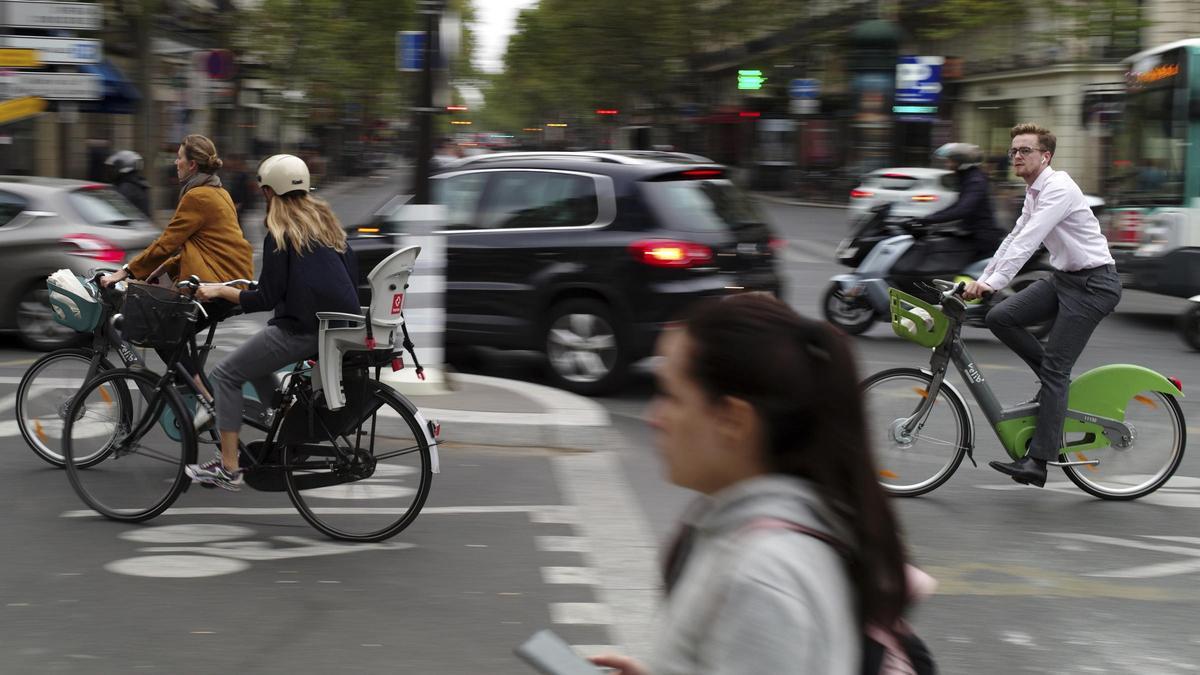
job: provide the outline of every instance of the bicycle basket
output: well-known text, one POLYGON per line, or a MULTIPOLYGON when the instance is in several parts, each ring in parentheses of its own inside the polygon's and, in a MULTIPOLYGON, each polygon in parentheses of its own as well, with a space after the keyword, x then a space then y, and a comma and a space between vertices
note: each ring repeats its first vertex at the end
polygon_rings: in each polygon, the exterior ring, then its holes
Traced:
POLYGON ((103 315, 103 307, 98 290, 90 280, 75 275, 80 288, 66 288, 61 281, 52 276, 46 279, 49 293, 49 303, 57 322, 79 332, 89 333, 95 330, 103 315))
POLYGON ((897 335, 928 348, 936 348, 943 342, 949 325, 946 316, 934 306, 914 296, 894 288, 889 288, 892 328, 897 335))
POLYGON ((121 312, 123 316, 122 337, 138 346, 166 349, 174 347, 190 336, 199 310, 197 305, 186 296, 172 289, 148 284, 132 282, 128 285, 121 312))

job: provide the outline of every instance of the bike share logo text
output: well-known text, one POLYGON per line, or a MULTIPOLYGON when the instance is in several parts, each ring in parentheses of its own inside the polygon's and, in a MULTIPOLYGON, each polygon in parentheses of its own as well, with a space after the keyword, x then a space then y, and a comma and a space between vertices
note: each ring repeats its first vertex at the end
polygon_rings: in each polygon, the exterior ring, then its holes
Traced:
POLYGON ((981 384, 984 382, 984 378, 973 363, 969 363, 966 368, 966 373, 968 378, 972 383, 981 384))

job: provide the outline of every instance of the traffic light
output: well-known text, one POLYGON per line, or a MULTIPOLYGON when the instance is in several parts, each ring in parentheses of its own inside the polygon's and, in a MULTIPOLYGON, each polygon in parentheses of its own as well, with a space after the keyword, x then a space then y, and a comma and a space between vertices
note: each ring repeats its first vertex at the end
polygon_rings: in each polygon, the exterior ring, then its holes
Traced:
POLYGON ((738 90, 757 90, 761 89, 767 78, 762 75, 762 70, 738 70, 738 90))
POLYGON ((616 115, 620 112, 615 109, 597 109, 594 114, 601 115, 616 115))

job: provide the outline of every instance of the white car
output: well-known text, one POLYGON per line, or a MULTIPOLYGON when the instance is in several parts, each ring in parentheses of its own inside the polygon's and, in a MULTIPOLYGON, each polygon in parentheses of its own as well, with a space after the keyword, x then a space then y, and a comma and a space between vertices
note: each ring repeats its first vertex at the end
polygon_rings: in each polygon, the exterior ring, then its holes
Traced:
POLYGON ((958 180, 953 172, 943 169, 914 167, 881 168, 865 175, 861 184, 851 191, 848 218, 852 224, 873 207, 884 202, 892 204, 890 218, 902 219, 919 217, 931 214, 955 202, 958 197, 958 180))

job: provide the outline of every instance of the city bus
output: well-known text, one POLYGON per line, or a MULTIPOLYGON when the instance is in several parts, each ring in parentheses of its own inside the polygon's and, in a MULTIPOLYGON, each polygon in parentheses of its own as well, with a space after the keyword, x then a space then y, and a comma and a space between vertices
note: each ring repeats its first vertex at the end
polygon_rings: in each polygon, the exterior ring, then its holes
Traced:
POLYGON ((1107 234, 1125 287, 1185 298, 1200 293, 1200 37, 1175 42, 1140 52, 1126 59, 1126 86, 1122 108, 1113 129, 1110 166, 1105 196, 1111 206, 1107 234))

